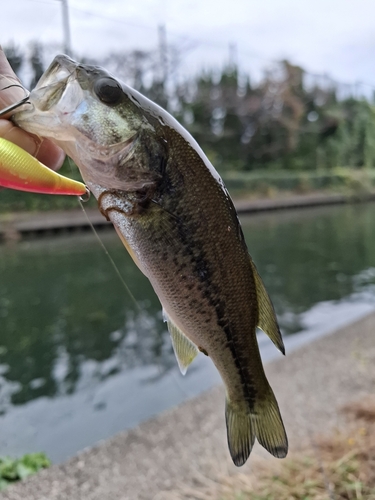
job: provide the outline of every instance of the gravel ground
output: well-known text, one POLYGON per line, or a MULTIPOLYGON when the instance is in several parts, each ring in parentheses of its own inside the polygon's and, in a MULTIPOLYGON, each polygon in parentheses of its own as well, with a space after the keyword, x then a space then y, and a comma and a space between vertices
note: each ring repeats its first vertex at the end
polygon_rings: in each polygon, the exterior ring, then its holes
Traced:
MULTIPOLYGON (((15 500, 163 500, 177 497, 178 488, 194 488, 198 482, 208 484, 223 475, 232 474, 237 470, 231 463, 227 449, 224 416, 224 395, 222 387, 218 387, 141 425, 132 431, 121 433, 61 465, 55 466, 9 488, 0 494, 0 499, 15 500)), ((282 359, 266 365, 267 375, 278 399, 289 437, 291 450, 311 441, 316 434, 323 434, 333 427, 344 425, 338 408, 349 402, 374 393, 375 379, 375 314, 371 314, 358 322, 303 347, 282 359)), ((259 457, 264 457, 263 451, 258 446, 247 464, 239 470, 251 474, 259 457)))

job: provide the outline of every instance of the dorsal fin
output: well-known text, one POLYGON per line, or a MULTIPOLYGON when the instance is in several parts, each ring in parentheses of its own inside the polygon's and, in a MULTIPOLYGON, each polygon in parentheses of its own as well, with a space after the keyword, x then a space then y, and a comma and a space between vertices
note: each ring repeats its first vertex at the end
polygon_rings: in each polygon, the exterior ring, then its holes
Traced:
POLYGON ((171 336, 173 348, 176 356, 181 373, 185 375, 188 367, 197 355, 199 351, 197 346, 189 340, 183 332, 176 326, 163 309, 163 317, 165 322, 167 322, 168 329, 171 336))
POLYGON ((256 289, 259 315, 258 322, 258 326, 262 331, 268 335, 271 340, 280 351, 285 355, 285 349, 280 330, 277 321, 275 312, 271 301, 255 265, 250 257, 256 289))

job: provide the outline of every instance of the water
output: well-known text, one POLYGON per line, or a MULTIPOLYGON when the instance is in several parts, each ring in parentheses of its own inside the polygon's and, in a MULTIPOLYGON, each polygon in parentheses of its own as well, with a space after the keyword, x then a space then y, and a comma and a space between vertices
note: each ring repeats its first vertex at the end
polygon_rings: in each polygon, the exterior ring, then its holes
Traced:
MULTIPOLYGON (((89 234, 26 241, 10 246, 0 246, 0 454, 18 455, 26 452, 43 450, 55 461, 61 461, 83 448, 139 422, 208 388, 220 380, 209 359, 202 355, 191 366, 186 377, 180 376, 158 302, 146 278, 138 271, 115 234, 104 232, 102 239, 119 268, 140 307, 128 296, 94 236, 89 234)), ((243 217, 242 224, 248 246, 273 300, 289 347, 342 324, 374 308, 375 284, 375 205, 367 204, 282 212, 243 217), (305 331, 305 337, 294 334, 305 331)), ((276 351, 263 336, 261 340, 264 358, 275 356, 276 351)))

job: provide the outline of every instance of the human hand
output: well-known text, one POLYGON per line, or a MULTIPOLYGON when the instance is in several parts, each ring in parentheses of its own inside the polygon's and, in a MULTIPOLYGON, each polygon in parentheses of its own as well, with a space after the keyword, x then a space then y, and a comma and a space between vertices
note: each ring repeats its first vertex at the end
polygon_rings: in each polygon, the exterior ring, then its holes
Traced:
MULTIPOLYGON (((8 140, 16 144, 24 149, 30 154, 35 157, 42 163, 54 170, 58 170, 61 166, 65 157, 65 153, 57 146, 47 139, 40 138, 21 129, 7 119, 0 118, 0 137, 8 140)), ((5 90, 1 90, 10 85, 20 85, 20 81, 14 73, 0 45, 0 109, 0 110, 20 100, 25 97, 25 92, 22 87, 15 86, 5 90)))

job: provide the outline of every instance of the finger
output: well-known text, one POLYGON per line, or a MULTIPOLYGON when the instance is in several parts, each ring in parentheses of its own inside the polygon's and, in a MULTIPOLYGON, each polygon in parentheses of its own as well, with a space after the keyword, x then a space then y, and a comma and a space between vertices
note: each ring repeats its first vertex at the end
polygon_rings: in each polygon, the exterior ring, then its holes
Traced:
POLYGON ((65 154, 63 150, 47 139, 42 139, 36 158, 42 163, 47 166, 54 170, 58 170, 62 165, 65 158, 65 154))
POLYGON ((0 46, 0 110, 15 102, 25 97, 26 90, 22 87, 20 81, 14 73, 3 51, 0 46), (11 85, 19 85, 8 88, 11 85))
POLYGON ((8 120, 0 120, 0 136, 21 147, 44 164, 54 170, 58 170, 61 166, 65 157, 65 153, 57 146, 47 139, 42 139, 21 129, 8 120))
MULTIPOLYGON (((32 155, 37 157, 37 159, 54 170, 58 170, 61 166, 65 158, 65 154, 62 150, 47 139, 41 139, 16 127, 9 121, 0 119, 0 137, 7 139, 23 148, 32 155)), ((9 85, 20 84, 19 80, 13 71, 0 45, 0 110, 1 109, 21 99, 25 96, 25 90, 19 87, 12 87, 2 91, 1 90, 9 85)), ((10 111, 9 115, 13 114, 10 111)))

